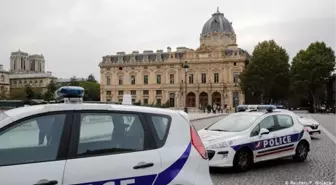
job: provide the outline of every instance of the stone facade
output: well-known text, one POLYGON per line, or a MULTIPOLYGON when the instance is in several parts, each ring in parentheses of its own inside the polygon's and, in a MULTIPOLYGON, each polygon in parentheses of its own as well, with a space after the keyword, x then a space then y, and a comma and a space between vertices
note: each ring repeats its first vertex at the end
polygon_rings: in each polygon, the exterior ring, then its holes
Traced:
POLYGON ((43 91, 41 92, 44 93, 47 91, 47 87, 51 80, 56 80, 57 78, 53 76, 51 72, 46 72, 48 73, 37 73, 31 74, 33 73, 27 74, 19 74, 13 73, 9 75, 10 81, 10 88, 12 89, 25 88, 26 85, 29 85, 33 88, 39 88, 43 91))
POLYGON ((28 55, 28 53, 23 52, 19 50, 19 51, 11 53, 10 62, 10 72, 13 73, 44 73, 45 71, 45 60, 43 55, 35 55, 37 54, 32 55, 28 55))
POLYGON ((217 11, 204 25, 200 38, 200 47, 194 50, 184 47, 179 47, 173 52, 169 46, 166 51, 158 50, 155 52, 148 50, 141 53, 135 51, 130 54, 123 52, 118 52, 117 55, 108 55, 103 57, 100 65, 101 101, 122 101, 122 94, 132 94, 134 102, 141 101, 142 104, 160 104, 167 103, 172 107, 184 107, 186 102, 188 107, 197 107, 204 105, 216 103, 222 105, 227 105, 231 108, 244 102, 244 96, 241 91, 238 84, 238 75, 244 68, 249 56, 247 52, 239 48, 236 43, 236 35, 233 30, 232 23, 227 20, 221 12, 217 11), (186 61, 189 67, 186 73, 183 67, 186 61), (187 89, 185 89, 185 80, 187 83, 187 89))
POLYGON ((3 65, 1 63, 0 65, 0 99, 4 99, 5 98, 9 95, 10 89, 9 75, 9 71, 7 71, 3 69, 3 65))
POLYGON ((33 88, 41 88, 43 94, 47 90, 47 86, 51 80, 57 79, 55 78, 50 71, 45 72, 45 60, 43 55, 29 55, 28 53, 20 51, 11 52, 10 61, 9 80, 11 89, 16 89, 23 88, 27 85, 29 85, 33 88))

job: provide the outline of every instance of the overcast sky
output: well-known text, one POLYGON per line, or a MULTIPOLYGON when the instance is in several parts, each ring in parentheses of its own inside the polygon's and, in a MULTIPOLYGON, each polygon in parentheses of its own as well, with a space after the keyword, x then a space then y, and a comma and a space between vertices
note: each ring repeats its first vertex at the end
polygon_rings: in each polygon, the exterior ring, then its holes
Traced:
POLYGON ((113 0, 0 0, 0 62, 8 70, 10 53, 19 49, 32 54, 43 54, 46 59, 46 70, 51 71, 56 77, 68 78, 72 76, 86 77, 92 72, 99 80, 99 69, 98 65, 101 60, 102 56, 115 54, 120 51, 126 52, 161 49, 165 50, 169 46, 175 50, 178 45, 196 49, 199 45, 199 36, 204 24, 216 10, 218 5, 220 10, 233 24, 237 37, 237 41, 240 47, 251 52, 258 41, 273 39, 281 45, 286 48, 292 58, 299 49, 306 48, 311 42, 322 41, 336 50, 336 5, 335 0, 253 0, 228 1, 218 0, 125 0, 121 1, 113 0))

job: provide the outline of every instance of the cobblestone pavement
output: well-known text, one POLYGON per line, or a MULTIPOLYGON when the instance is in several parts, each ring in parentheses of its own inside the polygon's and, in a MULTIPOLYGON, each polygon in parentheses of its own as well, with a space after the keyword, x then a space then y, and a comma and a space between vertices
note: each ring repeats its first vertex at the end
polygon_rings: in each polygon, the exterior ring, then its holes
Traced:
MULTIPOLYGON (((307 160, 303 163, 295 163, 289 159, 274 160, 274 161, 260 163, 255 165, 249 172, 243 173, 235 173, 229 168, 224 169, 220 168, 214 168, 210 170, 213 181, 215 185, 225 185, 229 184, 236 185, 253 185, 251 184, 260 185, 300 185, 312 185, 323 184, 336 185, 335 178, 336 180, 336 146, 328 136, 322 133, 320 137, 312 140, 311 152, 309 154, 307 160)), ((321 123, 324 127, 330 131, 335 130, 335 115, 317 115, 315 114, 311 116, 321 123)), ((224 117, 225 116, 194 121, 192 122, 198 130, 224 117)))

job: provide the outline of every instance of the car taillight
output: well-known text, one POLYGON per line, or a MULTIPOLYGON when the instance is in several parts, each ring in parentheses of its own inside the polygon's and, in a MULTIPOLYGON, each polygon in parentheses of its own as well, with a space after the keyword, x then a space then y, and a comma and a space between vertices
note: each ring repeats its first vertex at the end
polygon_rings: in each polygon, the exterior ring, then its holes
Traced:
POLYGON ((208 159, 207 151, 206 150, 197 132, 193 127, 194 126, 190 126, 191 140, 192 144, 198 152, 202 157, 204 159, 208 159))

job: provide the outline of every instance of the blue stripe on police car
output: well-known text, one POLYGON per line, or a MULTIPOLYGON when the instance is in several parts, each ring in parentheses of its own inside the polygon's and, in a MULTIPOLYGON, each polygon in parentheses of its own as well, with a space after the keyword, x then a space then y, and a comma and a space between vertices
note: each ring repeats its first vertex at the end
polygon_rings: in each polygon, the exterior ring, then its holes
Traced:
POLYGON ((239 150, 240 147, 246 146, 250 148, 252 150, 259 150, 268 148, 272 147, 281 146, 291 143, 298 142, 302 137, 304 133, 304 131, 302 131, 302 132, 289 135, 288 135, 266 139, 248 143, 237 145, 231 146, 235 151, 239 150))
POLYGON ((189 157, 191 150, 191 144, 190 142, 188 146, 184 152, 177 161, 176 161, 170 166, 165 170, 158 174, 155 174, 143 176, 139 176, 120 179, 114 179, 98 181, 75 184, 72 185, 152 185, 154 182, 154 185, 166 185, 173 181, 182 169, 189 157))

